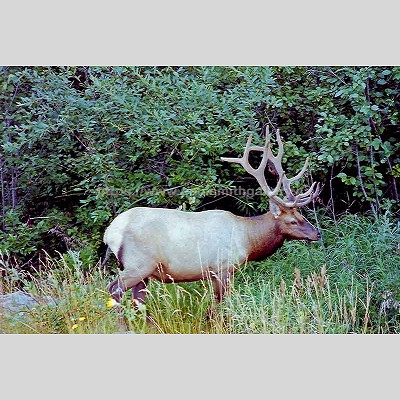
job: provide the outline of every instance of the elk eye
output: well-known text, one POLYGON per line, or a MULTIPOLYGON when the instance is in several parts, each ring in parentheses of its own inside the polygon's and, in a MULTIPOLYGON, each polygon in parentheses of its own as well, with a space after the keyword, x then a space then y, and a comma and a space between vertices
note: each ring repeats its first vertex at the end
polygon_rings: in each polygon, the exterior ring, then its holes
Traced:
POLYGON ((291 223, 293 225, 297 225, 297 221, 296 220, 292 220, 291 223))

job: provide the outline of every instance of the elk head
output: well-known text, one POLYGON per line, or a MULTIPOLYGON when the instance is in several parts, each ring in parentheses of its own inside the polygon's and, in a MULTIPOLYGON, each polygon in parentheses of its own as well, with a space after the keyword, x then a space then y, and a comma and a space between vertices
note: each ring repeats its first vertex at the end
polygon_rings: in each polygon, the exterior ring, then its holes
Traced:
POLYGON ((292 178, 287 178, 282 166, 282 157, 284 153, 283 144, 280 135, 279 130, 275 131, 278 145, 278 153, 275 157, 270 148, 270 139, 269 126, 266 129, 266 138, 264 146, 251 146, 252 134, 248 138, 244 153, 241 158, 229 158, 221 157, 223 161, 233 162, 242 165, 246 171, 256 179, 263 191, 269 198, 270 212, 275 220, 277 231, 287 239, 303 239, 311 241, 315 241, 321 238, 319 231, 302 216, 297 210, 297 208, 307 205, 319 195, 320 191, 320 184, 315 182, 311 186, 306 192, 296 195, 294 195, 290 187, 291 183, 301 178, 304 174, 308 166, 309 159, 308 158, 300 172, 292 178), (278 177, 278 182, 275 188, 271 189, 268 184, 264 175, 265 169, 268 163, 273 167, 278 177), (249 157, 250 151, 255 151, 262 152, 262 158, 258 168, 253 168, 248 161, 249 157), (281 198, 277 196, 282 186, 287 198, 281 198))

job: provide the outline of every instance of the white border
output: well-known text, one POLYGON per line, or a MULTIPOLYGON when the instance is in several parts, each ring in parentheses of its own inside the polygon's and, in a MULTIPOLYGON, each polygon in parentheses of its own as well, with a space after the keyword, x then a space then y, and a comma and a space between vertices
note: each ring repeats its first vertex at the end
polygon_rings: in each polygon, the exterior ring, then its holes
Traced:
POLYGON ((268 1, 260 2, 253 0, 243 2, 227 0, 194 2, 178 0, 145 2, 116 0, 111 3, 89 1, 49 2, 42 0, 32 1, 22 0, 18 2, 8 2, 2 6, 2 22, 0 26, 2 41, 0 64, 5 65, 398 65, 400 60, 398 45, 398 6, 396 1, 383 0, 376 4, 347 1, 326 2, 306 0, 302 1, 268 1))
POLYGON ((124 398, 144 396, 150 399, 165 398, 169 399, 214 398, 221 395, 225 398, 301 398, 305 396, 310 399, 333 398, 388 398, 395 393, 398 371, 394 363, 388 363, 388 354, 394 362, 399 359, 400 353, 397 335, 16 335, 2 335, 0 339, 2 358, 0 370, 4 390, 12 394, 11 398, 36 398, 35 394, 44 399, 62 396, 68 398, 124 398))

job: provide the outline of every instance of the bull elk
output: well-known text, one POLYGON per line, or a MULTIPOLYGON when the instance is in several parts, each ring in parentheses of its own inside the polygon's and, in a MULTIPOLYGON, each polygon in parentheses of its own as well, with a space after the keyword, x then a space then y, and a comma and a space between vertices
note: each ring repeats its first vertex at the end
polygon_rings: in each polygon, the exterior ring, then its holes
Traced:
POLYGON ((132 289, 132 298, 136 304, 144 302, 148 279, 156 279, 166 283, 195 281, 205 279, 214 280, 216 297, 219 302, 229 287, 230 279, 235 270, 246 261, 261 260, 269 256, 282 246, 286 239, 317 241, 321 237, 319 231, 298 212, 297 208, 308 204, 319 195, 319 184, 313 183, 305 193, 294 195, 290 187, 291 183, 302 177, 308 167, 308 158, 299 173, 291 178, 287 178, 281 163, 284 152, 282 141, 278 129, 276 133, 279 152, 275 157, 270 148, 270 135, 267 127, 265 146, 251 146, 252 135, 248 139, 242 158, 222 158, 223 161, 238 163, 257 180, 263 191, 269 198, 270 211, 265 214, 253 217, 245 217, 237 216, 228 211, 212 210, 197 212, 187 212, 171 209, 136 207, 122 213, 114 219, 105 232, 104 241, 116 256, 121 270, 117 279, 108 286, 109 293, 118 303, 127 290, 132 289), (272 164, 278 176, 276 188, 270 188, 264 174, 267 163, 272 164), (249 164, 250 151, 262 152, 262 159, 257 169, 249 164), (277 197, 282 186, 287 198, 277 197))

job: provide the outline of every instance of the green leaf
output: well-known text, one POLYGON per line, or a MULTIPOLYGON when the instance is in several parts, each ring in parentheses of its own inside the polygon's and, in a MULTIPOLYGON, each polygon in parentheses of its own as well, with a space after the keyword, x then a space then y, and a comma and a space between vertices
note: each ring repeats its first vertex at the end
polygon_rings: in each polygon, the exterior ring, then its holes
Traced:
POLYGON ((381 140, 377 138, 376 138, 371 142, 373 143, 371 143, 375 150, 378 150, 380 146, 381 142, 381 140))

